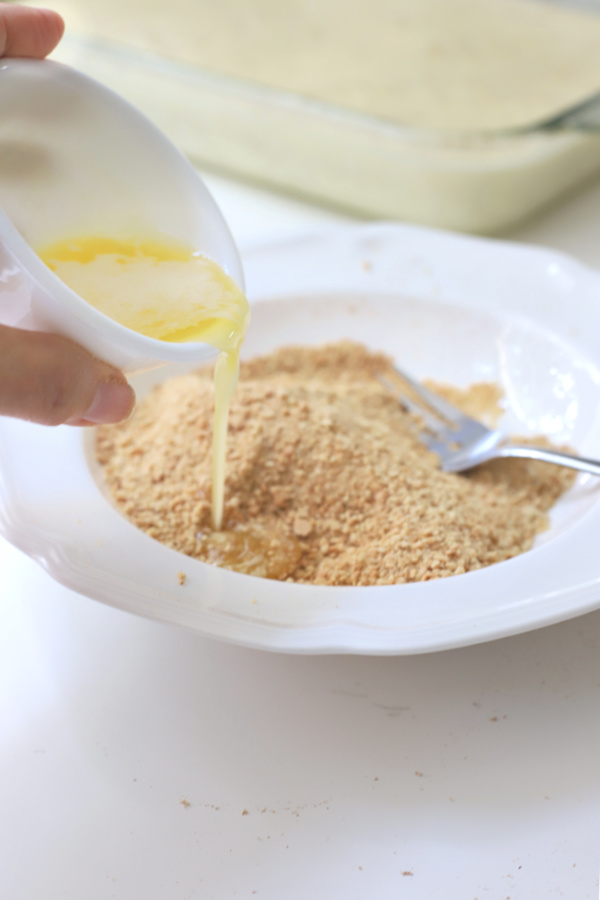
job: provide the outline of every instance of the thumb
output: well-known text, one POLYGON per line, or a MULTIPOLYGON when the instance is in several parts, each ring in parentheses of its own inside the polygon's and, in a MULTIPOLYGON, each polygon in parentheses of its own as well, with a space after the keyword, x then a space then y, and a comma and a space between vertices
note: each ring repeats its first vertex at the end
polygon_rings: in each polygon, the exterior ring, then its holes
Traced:
POLYGON ((130 414, 135 402, 135 394, 122 373, 93 356, 80 346, 64 337, 0 326, 0 415, 15 417, 47 425, 69 424, 82 425, 119 422, 130 414))
POLYGON ((7 57, 20 57, 43 58, 51 52, 59 42, 64 32, 64 22, 59 14, 47 9, 33 8, 16 4, 0 3, 0 55, 7 57))

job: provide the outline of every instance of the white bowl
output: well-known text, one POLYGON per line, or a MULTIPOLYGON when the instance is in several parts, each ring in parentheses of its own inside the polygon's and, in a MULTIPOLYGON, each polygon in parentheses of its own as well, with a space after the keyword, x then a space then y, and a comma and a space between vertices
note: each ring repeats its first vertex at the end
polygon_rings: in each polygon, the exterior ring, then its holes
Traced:
MULTIPOLYGON (((275 582, 218 569, 182 555, 154 541, 123 518, 106 498, 93 458, 93 433, 62 426, 54 430, 7 418, 0 421, 0 531, 58 580, 83 594, 125 610, 244 645, 288 652, 418 653, 478 642, 549 624, 600 607, 600 566, 597 559, 597 536, 600 531, 600 480, 583 475, 552 510, 551 527, 526 554, 481 570, 432 582, 380 587, 317 587, 275 582), (177 572, 186 572, 185 585, 179 585, 177 572)), ((291 242, 254 249, 244 256, 253 316, 244 352, 250 357, 289 343, 321 343, 349 337, 391 354, 410 372, 461 385, 492 379, 502 386, 510 409, 502 424, 519 435, 544 433, 586 455, 600 457, 600 275, 554 252, 400 226, 377 225, 334 229, 291 242)), ((160 370, 137 378, 136 390, 142 394, 174 371, 160 370)))
POLYGON ((131 374, 170 361, 200 360, 214 354, 214 348, 198 343, 176 344, 145 337, 122 326, 98 312, 64 284, 43 264, 33 249, 76 234, 122 237, 163 235, 189 245, 219 263, 243 290, 243 275, 239 257, 225 221, 203 182, 185 158, 149 120, 116 94, 76 70, 52 61, 9 59, 0 63, 0 277, 4 286, 0 322, 23 328, 58 332, 79 342, 94 354, 131 374))

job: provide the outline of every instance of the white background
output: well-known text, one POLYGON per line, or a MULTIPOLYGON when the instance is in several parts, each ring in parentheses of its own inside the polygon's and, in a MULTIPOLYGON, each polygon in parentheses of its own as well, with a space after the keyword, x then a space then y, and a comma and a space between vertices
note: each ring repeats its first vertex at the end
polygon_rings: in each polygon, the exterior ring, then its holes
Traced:
MULTIPOLYGON (((556 897, 597 898, 600 855, 600 612, 529 634, 469 648, 417 657, 387 658, 281 656, 223 645, 180 630, 139 619, 79 596, 53 583, 35 563, 0 541, 0 898, 8 900, 168 900, 250 898, 261 900, 357 900, 409 898, 416 900, 533 900, 556 897)), ((207 179, 241 247, 296 234, 335 215, 212 177, 207 179)), ((566 251, 586 263, 600 269, 600 185, 596 183, 510 237, 566 251)))

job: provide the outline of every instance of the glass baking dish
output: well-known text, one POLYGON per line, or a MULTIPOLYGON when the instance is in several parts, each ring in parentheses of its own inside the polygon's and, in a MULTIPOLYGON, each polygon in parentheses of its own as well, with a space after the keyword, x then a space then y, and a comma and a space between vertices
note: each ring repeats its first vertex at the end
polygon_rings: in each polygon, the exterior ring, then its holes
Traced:
MULTIPOLYGON (((132 33, 109 39, 110 25, 102 28, 103 34, 69 30, 53 57, 77 67, 120 93, 147 114, 198 167, 234 175, 367 217, 404 220, 427 225, 483 234, 500 234, 600 171, 600 128, 595 114, 600 107, 600 16, 585 12, 598 31, 589 37, 587 52, 597 43, 597 81, 593 90, 575 89, 568 103, 557 96, 556 105, 534 121, 522 120, 491 128, 488 121, 457 127, 406 126, 387 117, 278 86, 191 63, 193 52, 176 59, 156 50, 162 43, 157 38, 150 49, 132 33)), ((535 0, 477 0, 482 3, 524 4, 528 7, 556 9, 556 5, 535 0)), ((157 4, 136 4, 141 16, 151 19, 157 4)), ((53 4, 67 18, 73 4, 53 4)), ((175 17, 179 5, 189 8, 185 2, 168 6, 175 17)), ((562 43, 561 33, 556 34, 557 47, 562 43)), ((452 0, 460 5, 472 0, 452 0)))

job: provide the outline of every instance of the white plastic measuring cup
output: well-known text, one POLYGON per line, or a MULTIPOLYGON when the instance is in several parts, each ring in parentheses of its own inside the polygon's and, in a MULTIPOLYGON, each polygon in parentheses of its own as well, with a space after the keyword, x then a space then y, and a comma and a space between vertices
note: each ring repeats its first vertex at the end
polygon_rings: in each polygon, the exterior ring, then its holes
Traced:
POLYGON ((58 279, 32 249, 74 235, 100 235, 114 237, 165 236, 189 245, 219 264, 243 290, 243 274, 238 254, 224 218, 197 173, 170 141, 143 115, 115 93, 73 69, 53 61, 11 59, 0 62, 0 322, 21 328, 59 333, 80 343, 95 355, 131 374, 169 362, 200 361, 214 354, 214 349, 200 343, 171 343, 142 336, 101 314, 58 279))

